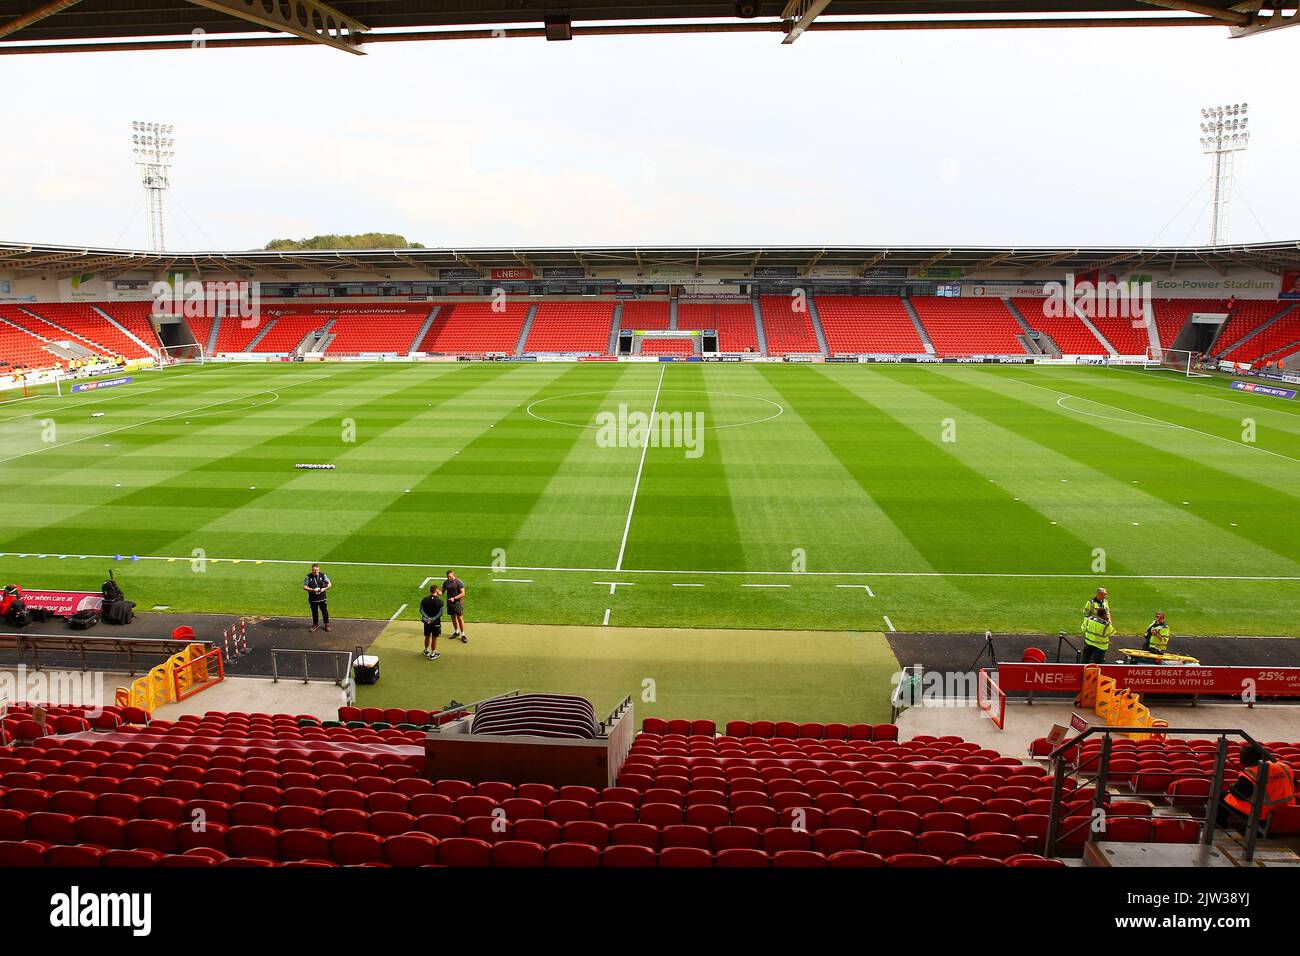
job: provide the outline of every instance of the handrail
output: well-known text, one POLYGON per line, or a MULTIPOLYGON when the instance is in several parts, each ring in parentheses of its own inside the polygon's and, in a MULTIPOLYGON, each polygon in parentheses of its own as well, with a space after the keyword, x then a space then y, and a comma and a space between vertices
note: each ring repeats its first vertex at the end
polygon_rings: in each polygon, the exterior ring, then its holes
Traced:
MULTIPOLYGON (((1055 856, 1060 838, 1077 833, 1080 826, 1090 826, 1098 811, 1104 812, 1113 734, 1133 734, 1152 735, 1152 727, 1129 727, 1097 726, 1088 728, 1059 746, 1047 756, 1053 766, 1053 788, 1044 851, 1047 856, 1055 856), (1086 738, 1096 734, 1102 735, 1101 753, 1096 757, 1097 771, 1091 782, 1094 788, 1093 809, 1087 822, 1071 828, 1064 833, 1060 832, 1063 790, 1066 773, 1065 752, 1076 748, 1086 738)), ((1200 844, 1211 846, 1217 821, 1217 810, 1227 766, 1227 742, 1229 736, 1239 736, 1249 743, 1268 751, 1246 731, 1238 728, 1159 728, 1159 736, 1178 735, 1202 735, 1219 739, 1214 770, 1209 776, 1211 783, 1206 799, 1206 812, 1201 824, 1200 844)), ((1245 863, 1253 860, 1265 788, 1257 785, 1247 821, 1247 843, 1243 857, 1245 863)), ((1204 773, 1188 773, 1181 776, 1187 779, 1205 779, 1204 773)), ((1269 760, 1261 763, 1266 777, 1269 760)), ((1135 791, 1134 796, 1143 796, 1135 791)))
POLYGON ((602 722, 599 728, 602 735, 607 731, 605 730, 628 709, 633 702, 630 693, 611 711, 606 721, 602 722))
POLYGON ((20 655, 31 653, 34 669, 41 670, 41 651, 63 651, 78 658, 83 672, 89 669, 88 653, 100 653, 126 656, 128 673, 133 677, 136 669, 136 654, 169 657, 180 647, 200 643, 210 650, 215 647, 215 642, 208 640, 177 641, 170 638, 160 638, 81 636, 69 634, 46 634, 26 632, 2 632, 0 636, 0 648, 11 649, 20 655))
POLYGON ((1236 734, 1241 736, 1251 743, 1261 746, 1247 731, 1236 728, 1182 728, 1164 727, 1154 728, 1150 726, 1142 727, 1127 727, 1103 725, 1089 727, 1070 740, 1063 743, 1048 755, 1048 760, 1055 760, 1064 752, 1086 737, 1099 733, 1109 735, 1115 733, 1127 734, 1132 733, 1150 736, 1158 732, 1160 736, 1175 735, 1191 735, 1195 734, 1216 736, 1236 734))
MULTIPOLYGON (((334 675, 332 682, 341 687, 350 676, 353 663, 353 651, 322 649, 293 649, 272 647, 271 655, 272 682, 279 683, 279 659, 281 655, 293 657, 301 656, 303 664, 303 676, 302 681, 305 685, 312 680, 308 663, 308 655, 328 656, 334 661, 334 675), (339 662, 346 657, 346 665, 340 674, 339 662)), ((322 681, 326 678, 315 678, 322 681)))
POLYGON ((433 727, 433 732, 441 732, 442 723, 435 718, 447 714, 453 714, 463 716, 476 709, 483 704, 496 700, 519 696, 522 690, 516 688, 514 690, 491 696, 478 701, 466 704, 460 704, 456 706, 430 712, 430 722, 433 727))

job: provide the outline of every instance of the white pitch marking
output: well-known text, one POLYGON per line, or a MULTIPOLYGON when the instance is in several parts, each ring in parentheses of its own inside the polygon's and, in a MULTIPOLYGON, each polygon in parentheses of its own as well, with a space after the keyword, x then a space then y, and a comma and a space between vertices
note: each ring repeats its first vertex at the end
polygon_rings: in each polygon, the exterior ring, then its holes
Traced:
MULTIPOLYGON (((155 387, 132 392, 128 392, 114 396, 90 401, 64 405, 59 405, 43 411, 29 412, 4 418, 0 418, 0 422, 10 421, 42 414, 54 414, 76 409, 84 406, 104 403, 126 397, 136 396, 151 392, 162 391, 160 387, 155 387)), ((29 399, 19 399, 13 401, 23 401, 29 399)), ((8 403, 0 402, 0 407, 8 403)), ((32 396, 32 398, 42 397, 44 396, 32 396)))
POLYGON ((491 580, 495 583, 533 583, 532 579, 513 579, 495 578, 491 580))
POLYGON ((602 585, 608 584, 610 588, 610 594, 612 595, 616 593, 616 588, 619 586, 637 586, 632 582, 597 581, 591 583, 602 585))
POLYGON ((888 627, 890 632, 896 632, 896 629, 889 616, 886 615, 882 617, 888 627))
POLYGON ((836 588, 855 589, 863 589, 867 591, 870 597, 875 597, 874 591, 872 589, 869 585, 845 584, 837 584, 836 588))
POLYGON ((746 583, 741 585, 742 587, 757 588, 788 588, 792 586, 788 584, 764 584, 746 583))
POLYGON ((430 582, 435 579, 431 576, 425 578, 422 582, 420 586, 421 589, 427 587, 430 582))
MULTIPOLYGON (((624 530, 615 567, 615 571, 621 570, 640 482, 646 457, 650 443, 650 433, 647 431, 633 488, 624 530)), ((667 366, 665 363, 661 368, 661 372, 656 389, 649 418, 649 428, 653 429, 658 400, 667 366)))
POLYGON ((706 587, 706 585, 697 583, 674 583, 670 586, 676 587, 697 588, 701 588, 706 587))
POLYGON ((608 607, 604 613, 602 624, 603 626, 608 625, 610 617, 611 611, 608 607))
MULTIPOLYGON (((123 431, 173 419, 185 414, 191 414, 208 409, 230 404, 257 395, 279 393, 268 389, 264 389, 240 396, 168 415, 111 429, 97 434, 50 445, 6 458, 0 459, 0 465, 46 451, 68 446, 123 431)), ((299 385, 321 380, 330 376, 316 376, 318 377, 278 387, 285 390, 299 385)), ((108 442, 104 447, 110 447, 108 442)))
POLYGON ((403 603, 395 613, 388 619, 388 623, 390 624, 407 608, 407 604, 403 603))
MULTIPOLYGON (((932 571, 817 571, 800 573, 805 577, 908 578, 997 578, 1020 579, 1096 579, 1096 574, 1052 572, 954 572, 932 571)), ((592 567, 520 566, 503 568, 486 565, 472 565, 455 562, 440 564, 425 564, 390 562, 330 561, 333 566, 344 567, 391 568, 423 568, 450 566, 468 570, 548 572, 553 573, 611 573, 615 569, 592 567)), ((1149 573, 1145 574, 1109 574, 1110 578, 1134 580, 1293 582, 1300 582, 1300 575, 1191 575, 1149 573)), ((744 570, 637 569, 621 569, 622 574, 696 576, 790 576, 790 570, 760 571, 744 570)), ((310 566, 311 559, 241 559, 262 564, 310 566)), ((193 561, 192 556, 139 555, 136 561, 193 561)), ((91 554, 77 557, 112 561, 115 555, 91 554)), ((0 552, 0 557, 27 557, 16 553, 0 552)), ((236 560, 224 557, 207 559, 212 563, 236 560)), ((614 582, 622 586, 633 586, 635 582, 614 582)), ((606 581, 593 581, 598 584, 610 584, 606 581)))
MULTIPOLYGON (((1263 448, 1256 444, 1252 444, 1217 435, 1187 426, 1169 422, 1113 405, 1017 379, 1009 379, 1013 381, 1062 396, 1075 398, 1118 411, 1141 416, 1148 419, 1148 422, 1136 422, 1129 419, 1130 424, 1148 424, 1184 430, 1189 432, 1257 451, 1285 460, 1300 464, 1300 459, 1295 458, 1263 448)), ((1087 415, 1093 414, 1071 409, 1065 409, 1087 415)), ((1092 415, 1093 417, 1106 418, 1107 416, 1092 415)))

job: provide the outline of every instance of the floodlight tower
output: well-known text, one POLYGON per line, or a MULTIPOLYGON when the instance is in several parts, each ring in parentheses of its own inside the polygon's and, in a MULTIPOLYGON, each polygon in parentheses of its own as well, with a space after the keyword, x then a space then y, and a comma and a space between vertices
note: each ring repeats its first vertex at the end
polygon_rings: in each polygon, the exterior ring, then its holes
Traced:
POLYGON ((174 129, 172 125, 134 121, 132 125, 132 138, 133 150, 146 194, 149 214, 150 247, 155 251, 163 251, 165 244, 165 225, 164 206, 165 194, 170 185, 170 169, 174 155, 172 134, 174 129))
POLYGON ((1201 109, 1201 145, 1205 154, 1212 156, 1213 170, 1213 186, 1211 228, 1211 245, 1226 244, 1228 237, 1234 153, 1247 149, 1250 133, 1246 130, 1248 103, 1240 103, 1201 109))

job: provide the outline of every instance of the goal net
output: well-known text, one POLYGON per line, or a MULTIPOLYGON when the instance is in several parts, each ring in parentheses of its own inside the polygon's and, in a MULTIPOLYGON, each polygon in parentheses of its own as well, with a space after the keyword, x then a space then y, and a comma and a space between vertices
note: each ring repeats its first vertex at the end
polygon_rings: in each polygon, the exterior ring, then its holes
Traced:
POLYGON ((201 344, 196 343, 189 345, 162 346, 159 351, 159 366, 164 367, 180 364, 204 364, 206 360, 204 348, 201 344))
POLYGON ((1202 372, 1198 369, 1199 359, 1199 353, 1187 350, 1173 349, 1148 349, 1148 355, 1144 367, 1150 369, 1161 369, 1170 371, 1190 377, 1211 377, 1206 373, 1202 372))
POLYGON ((1006 695, 999 687, 995 673, 982 668, 978 671, 977 692, 977 702, 982 715, 991 720, 999 730, 1004 729, 1006 704, 1006 695))

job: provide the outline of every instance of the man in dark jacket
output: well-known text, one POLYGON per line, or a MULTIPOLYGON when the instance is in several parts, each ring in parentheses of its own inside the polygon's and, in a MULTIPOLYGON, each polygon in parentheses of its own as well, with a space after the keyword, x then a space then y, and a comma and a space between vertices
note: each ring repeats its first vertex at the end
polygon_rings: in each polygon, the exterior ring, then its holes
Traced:
POLYGON ((307 593, 312 616, 312 624, 308 630, 315 631, 323 619, 323 629, 328 632, 330 628, 330 619, 327 604, 327 592, 332 587, 332 583, 327 575, 322 572, 319 564, 313 564, 310 572, 305 578, 303 588, 307 593))

